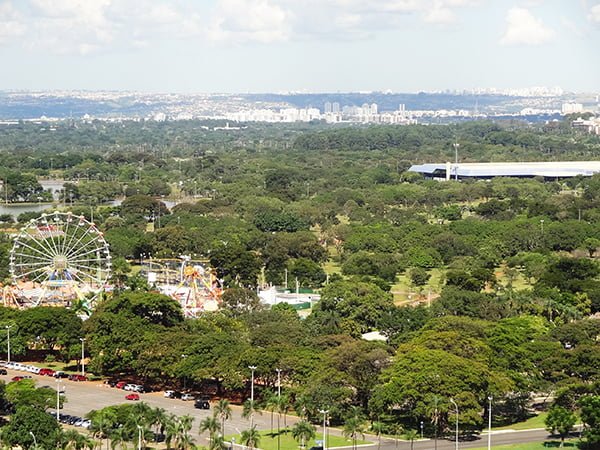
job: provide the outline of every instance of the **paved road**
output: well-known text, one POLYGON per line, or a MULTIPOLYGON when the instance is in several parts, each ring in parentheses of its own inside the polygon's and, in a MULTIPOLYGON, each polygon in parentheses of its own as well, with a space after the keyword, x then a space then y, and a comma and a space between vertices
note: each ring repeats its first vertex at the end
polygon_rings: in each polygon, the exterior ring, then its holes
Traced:
MULTIPOLYGON (((131 402, 126 400, 125 396, 128 392, 105 385, 98 382, 76 382, 63 379, 58 383, 51 377, 30 374, 36 381, 38 386, 49 386, 55 389, 60 383, 60 390, 65 390, 66 400, 62 412, 73 415, 83 416, 93 409, 99 409, 112 405, 131 402)), ((140 400, 145 402, 154 407, 160 407, 171 413, 179 415, 191 415, 195 419, 193 429, 196 442, 200 444, 206 443, 206 436, 200 436, 196 433, 201 420, 211 415, 213 410, 201 410, 194 408, 193 402, 174 399, 164 398, 162 391, 151 393, 140 394, 140 400)), ((507 444, 515 444, 529 442, 539 442, 548 438, 548 433, 544 430, 527 430, 516 432, 493 432, 492 437, 492 446, 507 444)), ((242 407, 236 405, 232 405, 232 418, 225 423, 225 434, 238 433, 250 427, 249 420, 241 418, 242 407)), ((433 440, 415 440, 413 450, 452 450, 456 447, 454 441, 438 440, 437 447, 433 440)), ((407 450, 411 448, 410 442, 383 438, 381 444, 381 450, 407 450)), ((481 438, 474 441, 458 443, 461 449, 487 447, 487 436, 484 432, 481 438)), ((259 429, 270 429, 270 412, 265 412, 261 415, 255 414, 254 422, 259 429)), ((8 370, 8 375, 0 377, 7 382, 15 375, 25 375, 20 371, 8 370)), ((287 416, 288 425, 295 423, 299 418, 292 416, 287 416)), ((330 433, 340 435, 342 431, 335 429, 330 429, 330 433)), ((369 446, 361 446, 361 448, 376 448, 376 444, 369 446)), ((376 438, 367 436, 367 439, 376 442, 376 438)))

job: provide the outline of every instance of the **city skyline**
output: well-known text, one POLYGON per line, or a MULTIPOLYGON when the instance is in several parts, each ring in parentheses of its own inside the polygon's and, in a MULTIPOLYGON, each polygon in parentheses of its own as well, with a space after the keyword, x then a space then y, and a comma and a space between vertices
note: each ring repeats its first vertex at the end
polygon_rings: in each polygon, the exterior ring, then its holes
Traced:
POLYGON ((381 91, 408 92, 495 88, 501 90, 539 86, 559 86, 570 92, 600 92, 600 59, 596 56, 600 33, 600 1, 514 0, 503 2, 488 0, 303 0, 214 0, 185 2, 181 0, 86 0, 0 0, 0 56, 10 70, 0 71, 0 90, 110 90, 154 92, 340 92, 381 91))

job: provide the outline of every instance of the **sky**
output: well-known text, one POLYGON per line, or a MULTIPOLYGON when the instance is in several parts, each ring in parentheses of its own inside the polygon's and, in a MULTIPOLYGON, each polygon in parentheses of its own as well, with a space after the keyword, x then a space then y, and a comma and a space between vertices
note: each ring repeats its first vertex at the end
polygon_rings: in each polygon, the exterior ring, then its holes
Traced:
POLYGON ((0 0, 0 90, 131 90, 149 92, 204 93, 287 92, 338 92, 375 91, 412 92, 450 89, 548 87, 559 86, 568 91, 600 93, 600 0, 0 0))

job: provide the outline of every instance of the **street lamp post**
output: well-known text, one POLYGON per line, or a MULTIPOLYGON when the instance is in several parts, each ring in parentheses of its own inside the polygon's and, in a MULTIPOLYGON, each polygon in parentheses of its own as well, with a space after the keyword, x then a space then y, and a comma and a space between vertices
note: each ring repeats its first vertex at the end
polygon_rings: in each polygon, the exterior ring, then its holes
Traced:
POLYGON ((277 378, 278 394, 279 399, 281 396, 281 373, 282 369, 277 369, 279 368, 275 369, 277 373, 277 378))
POLYGON ((455 450, 459 450, 459 411, 457 403, 455 402, 453 398, 450 398, 450 402, 452 403, 455 408, 456 418, 455 441, 455 450))
POLYGON ((37 450, 37 441, 36 437, 33 432, 29 431, 29 433, 32 437, 34 441, 34 448, 37 450))
POLYGON ((422 421, 420 421, 420 428, 421 440, 423 440, 424 435, 423 430, 424 432, 424 422, 422 421))
POLYGON ((86 339, 84 338, 80 338, 81 344, 82 344, 81 351, 81 375, 84 376, 85 376, 85 365, 84 361, 85 353, 85 343, 86 339))
MULTIPOLYGON (((187 378, 184 373, 183 379, 184 383, 184 391, 188 390, 187 389, 187 378)), ((185 361, 188 356, 187 354, 182 354, 181 357, 184 361, 185 363, 185 361)))
POLYGON ((137 424, 138 432, 138 450, 141 450, 142 448, 142 426, 138 425, 137 424))
POLYGON ((544 233, 544 219, 540 219, 541 234, 543 235, 544 233))
POLYGON ((280 427, 281 405, 281 369, 277 368, 276 369, 277 375, 278 397, 278 409, 277 426, 278 430, 277 443, 277 449, 280 450, 280 427))
POLYGON ((458 149, 460 146, 460 144, 458 143, 454 143, 453 145, 455 152, 455 165, 454 169, 455 175, 455 181, 459 180, 458 179, 458 149))
POLYGON ((13 325, 6 325, 5 327, 7 331, 7 362, 11 363, 11 355, 10 336, 10 330, 12 326, 13 325))
POLYGON ((319 413, 323 414, 323 450, 327 450, 327 440, 326 435, 327 437, 326 431, 326 427, 327 421, 326 421, 329 410, 327 410, 321 409, 323 410, 319 410, 319 413))
POLYGON ((57 378, 56 381, 56 420, 59 421, 60 399, 60 385, 61 381, 60 378, 57 378))
POLYGON ((251 421, 251 429, 253 425, 254 409, 254 373, 257 367, 255 366, 248 366, 248 367, 251 371, 251 413, 250 417, 251 421))
POLYGON ((489 401, 488 410, 488 450, 491 450, 491 437, 492 429, 491 431, 492 423, 492 396, 488 396, 488 403, 489 401))

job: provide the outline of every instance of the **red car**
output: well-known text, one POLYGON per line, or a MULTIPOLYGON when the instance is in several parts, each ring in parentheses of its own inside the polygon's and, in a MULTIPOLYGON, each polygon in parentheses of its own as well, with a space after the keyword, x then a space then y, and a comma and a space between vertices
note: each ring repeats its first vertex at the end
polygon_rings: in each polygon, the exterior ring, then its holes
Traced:
POLYGON ((139 394, 135 393, 131 393, 129 394, 124 397, 128 400, 138 400, 140 399, 139 394))
POLYGON ((77 374, 73 374, 68 377, 70 381, 88 381, 88 379, 86 376, 77 374))
POLYGON ((14 382, 15 382, 23 380, 25 378, 22 376, 15 376, 10 380, 14 382))
POLYGON ((115 388, 122 389, 123 389, 126 384, 129 384, 125 381, 120 381, 115 384, 115 388))
POLYGON ((43 368, 39 370, 39 375, 52 376, 56 375, 55 374, 55 372, 53 369, 47 368, 43 368))

